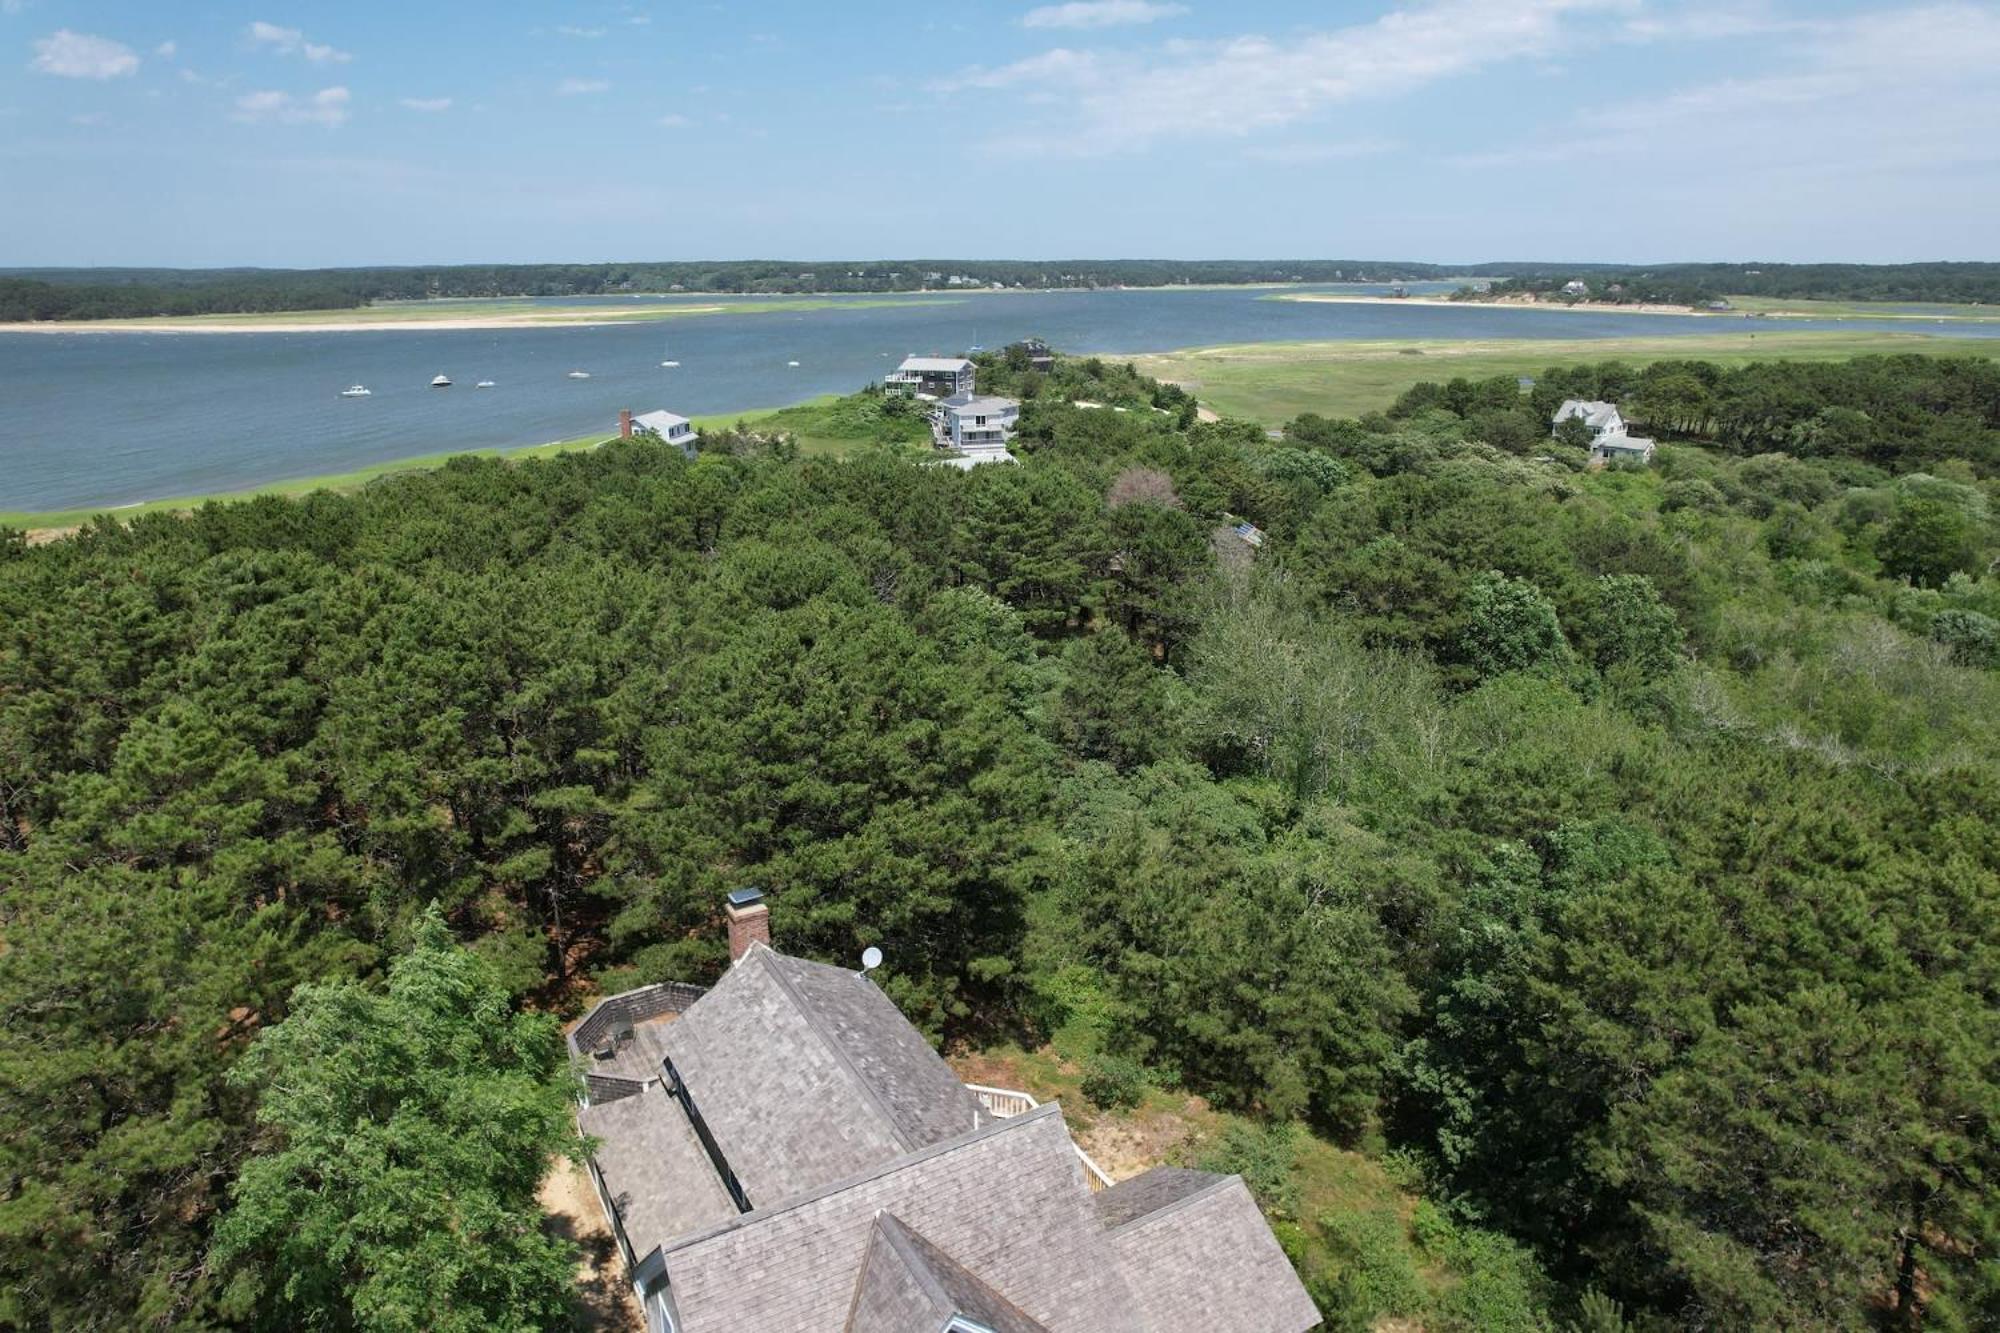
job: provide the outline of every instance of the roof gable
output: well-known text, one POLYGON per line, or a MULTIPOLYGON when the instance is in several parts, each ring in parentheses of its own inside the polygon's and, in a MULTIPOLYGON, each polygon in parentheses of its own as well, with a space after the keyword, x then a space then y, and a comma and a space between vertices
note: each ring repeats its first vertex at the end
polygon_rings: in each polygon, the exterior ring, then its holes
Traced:
POLYGON ((667 1029, 662 1045, 753 1207, 770 1206, 975 1127, 979 1103, 879 989, 849 972, 782 956, 760 943, 753 946, 716 986, 667 1029))
POLYGON ((845 1333, 929 1333, 959 1326, 953 1321, 968 1320, 988 1333, 1048 1333, 1044 1326, 1027 1316, 984 1282, 886 1212, 876 1219, 845 1333))

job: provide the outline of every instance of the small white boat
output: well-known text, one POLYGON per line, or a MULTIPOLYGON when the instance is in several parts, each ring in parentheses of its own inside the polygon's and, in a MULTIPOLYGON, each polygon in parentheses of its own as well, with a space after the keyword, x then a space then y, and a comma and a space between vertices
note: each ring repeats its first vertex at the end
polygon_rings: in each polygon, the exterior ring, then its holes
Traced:
POLYGON ((678 368, 681 363, 677 360, 668 359, 670 360, 664 360, 659 364, 664 368, 678 368))
POLYGON ((796 360, 791 360, 786 363, 790 367, 798 367, 801 363, 796 360))
POLYGON ((372 395, 372 391, 364 385, 355 384, 341 391, 339 396, 348 397, 363 397, 372 395))
POLYGON ((449 377, 441 373, 434 377, 430 384, 431 387, 451 387, 452 381, 449 377))
POLYGON ((567 373, 567 378, 575 380, 583 380, 591 378, 590 372, 579 370, 574 370, 567 373))
POLYGON ((495 387, 495 382, 490 380, 481 380, 476 383, 475 387, 481 389, 495 387))

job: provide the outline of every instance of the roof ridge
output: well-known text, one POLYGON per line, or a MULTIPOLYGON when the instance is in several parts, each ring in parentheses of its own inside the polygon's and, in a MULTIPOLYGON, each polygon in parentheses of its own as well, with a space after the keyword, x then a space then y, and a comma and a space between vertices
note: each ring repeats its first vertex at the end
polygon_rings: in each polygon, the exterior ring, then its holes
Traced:
POLYGON ((960 1136, 902 1156, 808 1192, 783 1199, 773 1205, 756 1208, 701 1231, 687 1234, 659 1247, 663 1253, 679 1251, 728 1231, 744 1227, 845 1191, 867 1181, 886 1176, 923 1162, 978 1145, 1001 1134, 1054 1116, 1060 1121, 1060 1105, 1050 1101, 1021 1115, 991 1121, 987 1124, 960 1136))
MULTIPOLYGON (((820 1019, 813 1006, 809 1005, 780 965, 780 961, 797 961, 765 945, 765 952, 771 956, 765 964, 788 1000, 801 1015, 841 1067, 885 1120, 895 1141, 907 1154, 918 1147, 901 1125, 893 1109, 877 1092, 848 1054, 841 1043, 820 1019)), ((857 979, 861 985, 873 985, 864 979, 857 979)), ((746 957, 755 955, 754 947, 746 957)))
POLYGON ((911 1229, 892 1213, 886 1210, 878 1210, 874 1224, 882 1230, 886 1240, 906 1269, 910 1271, 936 1305, 955 1314, 957 1303, 945 1289, 925 1256, 911 1242, 911 1229))
MULTIPOLYGON (((1205 1173, 1214 1175, 1214 1179, 1201 1187, 1173 1199, 1157 1208, 1136 1215, 1112 1227, 1104 1228, 1107 1235, 1168 1216, 1188 1205, 1233 1183, 1244 1184, 1241 1174, 1227 1174, 1205 1173)), ((1135 1180, 1143 1177, 1130 1177, 1135 1180)))

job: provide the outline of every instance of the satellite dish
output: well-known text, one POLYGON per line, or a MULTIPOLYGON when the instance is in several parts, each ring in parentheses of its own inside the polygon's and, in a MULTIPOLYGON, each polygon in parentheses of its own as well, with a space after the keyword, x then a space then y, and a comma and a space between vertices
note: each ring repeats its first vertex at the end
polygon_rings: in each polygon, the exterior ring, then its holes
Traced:
POLYGON ((882 951, 878 947, 870 946, 864 950, 862 957, 863 969, 857 976, 865 977, 867 973, 879 967, 883 961, 882 951))

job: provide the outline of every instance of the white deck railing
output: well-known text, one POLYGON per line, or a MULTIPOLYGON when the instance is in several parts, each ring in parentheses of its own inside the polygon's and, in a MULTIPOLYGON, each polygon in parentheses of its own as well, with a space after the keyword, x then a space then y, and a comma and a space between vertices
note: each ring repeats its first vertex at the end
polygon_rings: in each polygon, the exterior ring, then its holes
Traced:
MULTIPOLYGON (((1010 1118, 1038 1108, 1039 1101, 1024 1091, 968 1084, 965 1086, 995 1118, 1010 1118)), ((1091 1192, 1098 1192, 1113 1185, 1113 1181, 1080 1147, 1072 1143, 1073 1148, 1085 1168, 1087 1183, 1091 1192)))

